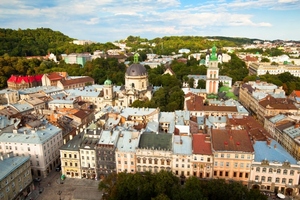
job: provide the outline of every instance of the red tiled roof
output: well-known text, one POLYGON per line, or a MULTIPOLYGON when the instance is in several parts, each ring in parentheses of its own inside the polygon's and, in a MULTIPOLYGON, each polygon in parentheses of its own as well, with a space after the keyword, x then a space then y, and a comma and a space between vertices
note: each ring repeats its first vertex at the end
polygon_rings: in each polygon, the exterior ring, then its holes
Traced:
POLYGON ((268 96, 260 101, 259 102, 260 105, 265 108, 279 109, 292 110, 298 110, 296 106, 294 105, 292 100, 287 98, 274 98, 273 96, 269 95, 268 96))
POLYGON ((27 83, 40 82, 41 82, 42 76, 44 75, 35 75, 31 76, 31 75, 26 76, 12 75, 11 76, 7 81, 7 82, 11 82, 19 84, 20 83, 23 81, 27 83))
POLYGON ((186 107, 188 111, 203 111, 204 107, 203 101, 204 99, 203 97, 196 95, 189 95, 191 94, 189 93, 184 97, 188 97, 190 96, 190 99, 186 100, 186 107))
POLYGON ((247 55, 245 59, 245 61, 258 61, 257 57, 252 57, 248 55, 247 55))
POLYGON ((64 86, 76 84, 81 83, 87 83, 89 82, 93 84, 94 83, 94 79, 90 77, 81 77, 83 78, 70 79, 66 80, 62 80, 61 82, 64 86))
POLYGON ((192 143, 193 153, 195 154, 210 155, 212 154, 210 138, 206 138, 210 136, 209 135, 203 134, 193 134, 192 137, 192 143))
POLYGON ((52 72, 54 73, 51 73, 47 75, 48 79, 53 81, 54 80, 60 80, 64 78, 56 72, 52 72))
POLYGON ((254 152, 254 149, 251 141, 249 136, 247 132, 247 130, 240 130, 216 129, 212 129, 211 133, 212 137, 212 146, 213 150, 218 151, 229 151, 250 152, 254 152))
POLYGON ((269 138, 273 138, 272 137, 269 132, 266 131, 262 125, 251 116, 245 116, 241 117, 238 117, 228 118, 228 125, 235 127, 239 127, 248 131, 249 135, 254 139, 258 141, 265 141, 269 138))

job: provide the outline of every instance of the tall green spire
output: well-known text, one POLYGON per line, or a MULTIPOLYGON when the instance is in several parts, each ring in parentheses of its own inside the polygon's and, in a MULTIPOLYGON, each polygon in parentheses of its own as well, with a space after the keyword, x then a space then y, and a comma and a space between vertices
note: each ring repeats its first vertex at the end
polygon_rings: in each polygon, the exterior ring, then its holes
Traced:
POLYGON ((134 56, 134 63, 138 63, 138 59, 139 55, 137 52, 134 56))
POLYGON ((210 61, 218 61, 218 60, 216 52, 216 47, 214 43, 214 46, 212 48, 212 53, 210 57, 210 61))

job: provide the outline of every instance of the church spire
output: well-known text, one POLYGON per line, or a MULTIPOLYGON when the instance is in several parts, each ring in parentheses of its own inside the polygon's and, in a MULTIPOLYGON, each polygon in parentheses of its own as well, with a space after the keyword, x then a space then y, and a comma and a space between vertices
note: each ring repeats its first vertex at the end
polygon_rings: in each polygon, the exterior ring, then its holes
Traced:
POLYGON ((138 59, 139 55, 137 52, 134 56, 134 63, 138 63, 138 59))
POLYGON ((214 46, 212 48, 212 53, 210 59, 210 61, 218 61, 216 50, 216 47, 214 43, 214 46))

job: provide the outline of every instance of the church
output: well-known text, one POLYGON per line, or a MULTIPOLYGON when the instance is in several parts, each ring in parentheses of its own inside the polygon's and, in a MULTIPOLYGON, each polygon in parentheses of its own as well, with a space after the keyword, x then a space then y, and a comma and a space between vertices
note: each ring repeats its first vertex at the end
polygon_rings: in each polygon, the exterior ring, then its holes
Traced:
POLYGON ((202 96, 213 95, 218 95, 219 85, 220 81, 224 86, 232 87, 232 78, 231 78, 227 76, 219 76, 219 72, 218 63, 220 63, 220 56, 221 55, 217 54, 217 49, 215 45, 212 47, 212 51, 207 58, 208 62, 207 63, 207 71, 206 75, 188 75, 189 79, 193 78, 194 79, 194 88, 187 88, 189 87, 189 86, 187 82, 183 82, 183 91, 186 93, 191 90, 192 90, 196 93, 203 94, 202 96), (197 88, 199 79, 200 80, 204 80, 205 82, 205 89, 193 89, 197 88))
POLYGON ((149 85, 147 69, 143 65, 138 62, 138 54, 134 54, 134 63, 129 66, 126 71, 125 76, 125 85, 119 86, 114 87, 112 83, 109 79, 104 82, 103 89, 104 101, 106 104, 114 106, 127 107, 131 106, 132 103, 137 100, 143 101, 147 100, 151 100, 152 96, 152 86, 149 85))

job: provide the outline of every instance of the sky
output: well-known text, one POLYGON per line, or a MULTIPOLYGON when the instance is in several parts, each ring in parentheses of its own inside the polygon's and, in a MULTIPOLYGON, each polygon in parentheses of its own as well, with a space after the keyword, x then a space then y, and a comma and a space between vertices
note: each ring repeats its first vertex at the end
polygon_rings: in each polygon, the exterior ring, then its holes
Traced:
POLYGON ((47 0, 1 0, 0 7, 0 28, 22 29, 49 28, 55 31, 59 31, 68 36, 75 39, 86 40, 90 40, 103 43, 119 41, 125 39, 130 35, 150 39, 167 36, 220 36, 253 38, 267 40, 273 40, 277 39, 286 40, 296 40, 300 41, 300 0, 183 0, 47 0))

